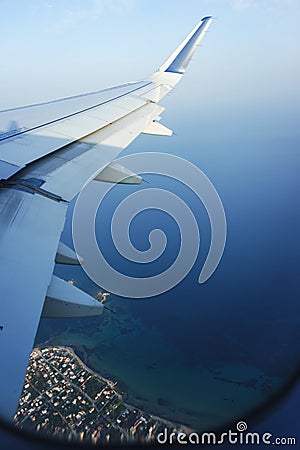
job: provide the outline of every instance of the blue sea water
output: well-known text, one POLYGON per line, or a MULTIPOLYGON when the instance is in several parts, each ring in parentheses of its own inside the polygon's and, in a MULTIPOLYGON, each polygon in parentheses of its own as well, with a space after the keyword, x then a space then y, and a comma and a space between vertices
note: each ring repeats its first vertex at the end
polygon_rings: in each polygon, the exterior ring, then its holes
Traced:
MULTIPOLYGON (((145 176, 151 187, 160 187, 175 192, 193 209, 201 234, 201 247, 196 263, 186 278, 170 291, 153 298, 140 300, 128 299, 112 295, 109 305, 117 314, 106 311, 101 318, 41 320, 36 342, 40 343, 52 338, 51 343, 73 345, 86 362, 95 369, 118 380, 122 389, 128 393, 128 401, 149 411, 202 430, 220 426, 237 418, 245 417, 254 408, 264 403, 281 389, 294 373, 299 364, 300 318, 299 292, 300 222, 299 196, 300 192, 299 165, 299 142, 295 139, 256 139, 220 141, 212 138, 201 141, 191 137, 185 143, 185 152, 179 144, 175 149, 169 141, 164 141, 164 151, 181 155, 201 168, 214 184, 222 200, 226 214, 228 229, 226 248, 218 269, 206 283, 199 285, 197 281, 209 247, 210 231, 208 216, 203 206, 189 189, 168 178, 149 174, 145 176)), ((104 253, 113 266, 126 273, 136 276, 151 276, 164 270, 175 260, 180 244, 179 230, 175 221, 165 213, 153 210, 142 213, 133 221, 130 231, 133 244, 141 250, 147 249, 149 232, 155 228, 164 229, 170 244, 159 260, 146 266, 126 261, 118 255, 109 236, 110 220, 117 204, 130 193, 149 186, 116 186, 103 204, 96 221, 97 239, 104 253)), ((99 289, 80 268, 57 266, 56 273, 66 279, 74 279, 76 285, 94 295, 99 289)), ((145 149, 154 151, 159 139, 150 145, 146 138, 142 137, 129 148, 132 153, 145 149)), ((71 243, 71 213, 62 238, 67 243, 71 243)))

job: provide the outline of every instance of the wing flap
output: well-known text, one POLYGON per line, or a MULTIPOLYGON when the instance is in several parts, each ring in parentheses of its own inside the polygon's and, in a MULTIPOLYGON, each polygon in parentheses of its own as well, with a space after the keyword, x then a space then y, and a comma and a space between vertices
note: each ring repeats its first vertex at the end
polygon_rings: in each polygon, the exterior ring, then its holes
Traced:
POLYGON ((54 318, 61 317, 81 317, 101 315, 103 311, 103 304, 98 301, 86 293, 76 287, 57 277, 53 276, 48 290, 46 299, 42 313, 42 317, 54 318))
POLYGON ((43 160, 39 161, 20 172, 20 177, 25 178, 29 176, 45 180, 42 188, 69 201, 80 191, 89 178, 94 178, 98 173, 112 162, 119 154, 126 147, 154 120, 158 119, 164 108, 153 103, 147 103, 144 107, 140 108, 108 126, 76 142, 43 160))
POLYGON ((21 167, 14 164, 12 164, 2 160, 0 160, 0 179, 4 179, 5 180, 12 176, 16 173, 21 169, 21 167))
POLYGON ((0 350, 1 360, 0 383, 0 417, 11 421, 17 407, 22 388, 30 354, 34 341, 48 287, 52 276, 55 257, 60 236, 64 223, 67 204, 59 203, 40 196, 13 189, 1 189, 0 194, 0 290, 1 294, 0 311, 0 350))

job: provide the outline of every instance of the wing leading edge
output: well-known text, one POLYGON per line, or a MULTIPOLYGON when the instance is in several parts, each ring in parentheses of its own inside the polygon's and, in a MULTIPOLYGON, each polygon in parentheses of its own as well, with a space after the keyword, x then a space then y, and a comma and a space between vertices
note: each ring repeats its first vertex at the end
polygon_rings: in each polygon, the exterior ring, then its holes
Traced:
POLYGON ((172 132, 159 123, 164 108, 157 104, 181 79, 197 47, 212 21, 212 17, 204 17, 161 67, 146 81, 131 83, 111 89, 38 105, 0 112, 0 149, 0 274, 0 354, 3 362, 0 373, 0 416, 11 421, 18 403, 30 354, 41 315, 47 315, 51 317, 101 314, 103 308, 86 294, 53 276, 54 262, 78 263, 71 253, 60 244, 60 238, 69 201, 79 192, 88 179, 102 181, 121 182, 123 173, 128 182, 140 182, 140 177, 113 162, 120 152, 142 133, 165 135, 171 136, 172 132))

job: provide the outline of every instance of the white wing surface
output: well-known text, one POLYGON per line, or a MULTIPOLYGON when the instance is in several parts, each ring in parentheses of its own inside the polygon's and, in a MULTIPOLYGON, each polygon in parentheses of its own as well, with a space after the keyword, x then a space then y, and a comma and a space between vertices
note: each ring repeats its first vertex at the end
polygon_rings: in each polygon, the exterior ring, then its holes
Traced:
POLYGON ((71 317, 100 314, 104 306, 80 290, 53 276, 54 262, 78 264, 75 254, 59 241, 64 225, 68 202, 74 198, 91 177, 100 181, 116 182, 125 176, 124 182, 139 183, 142 178, 113 162, 119 153, 142 133, 172 135, 171 131, 159 123, 163 109, 158 103, 180 80, 197 46, 212 21, 212 17, 204 17, 156 73, 145 81, 130 83, 110 89, 55 101, 0 112, 0 350, 1 360, 0 383, 0 417, 11 421, 16 410, 23 385, 29 357, 41 315, 51 317, 71 317))

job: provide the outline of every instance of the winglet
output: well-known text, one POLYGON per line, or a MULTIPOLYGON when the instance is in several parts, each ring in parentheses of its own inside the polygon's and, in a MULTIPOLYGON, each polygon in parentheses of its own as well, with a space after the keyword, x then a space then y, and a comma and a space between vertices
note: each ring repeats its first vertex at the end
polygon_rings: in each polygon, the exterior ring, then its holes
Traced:
POLYGON ((159 69, 159 72, 170 72, 180 74, 184 73, 188 65, 191 60, 196 48, 199 44, 212 21, 212 16, 207 16, 202 19, 185 39, 177 48, 167 60, 159 69))
POLYGON ((204 36, 213 19, 211 16, 207 16, 202 19, 159 69, 148 78, 152 82, 155 84, 155 88, 152 88, 143 95, 144 98, 157 103, 174 88, 181 79, 197 47, 204 36))

